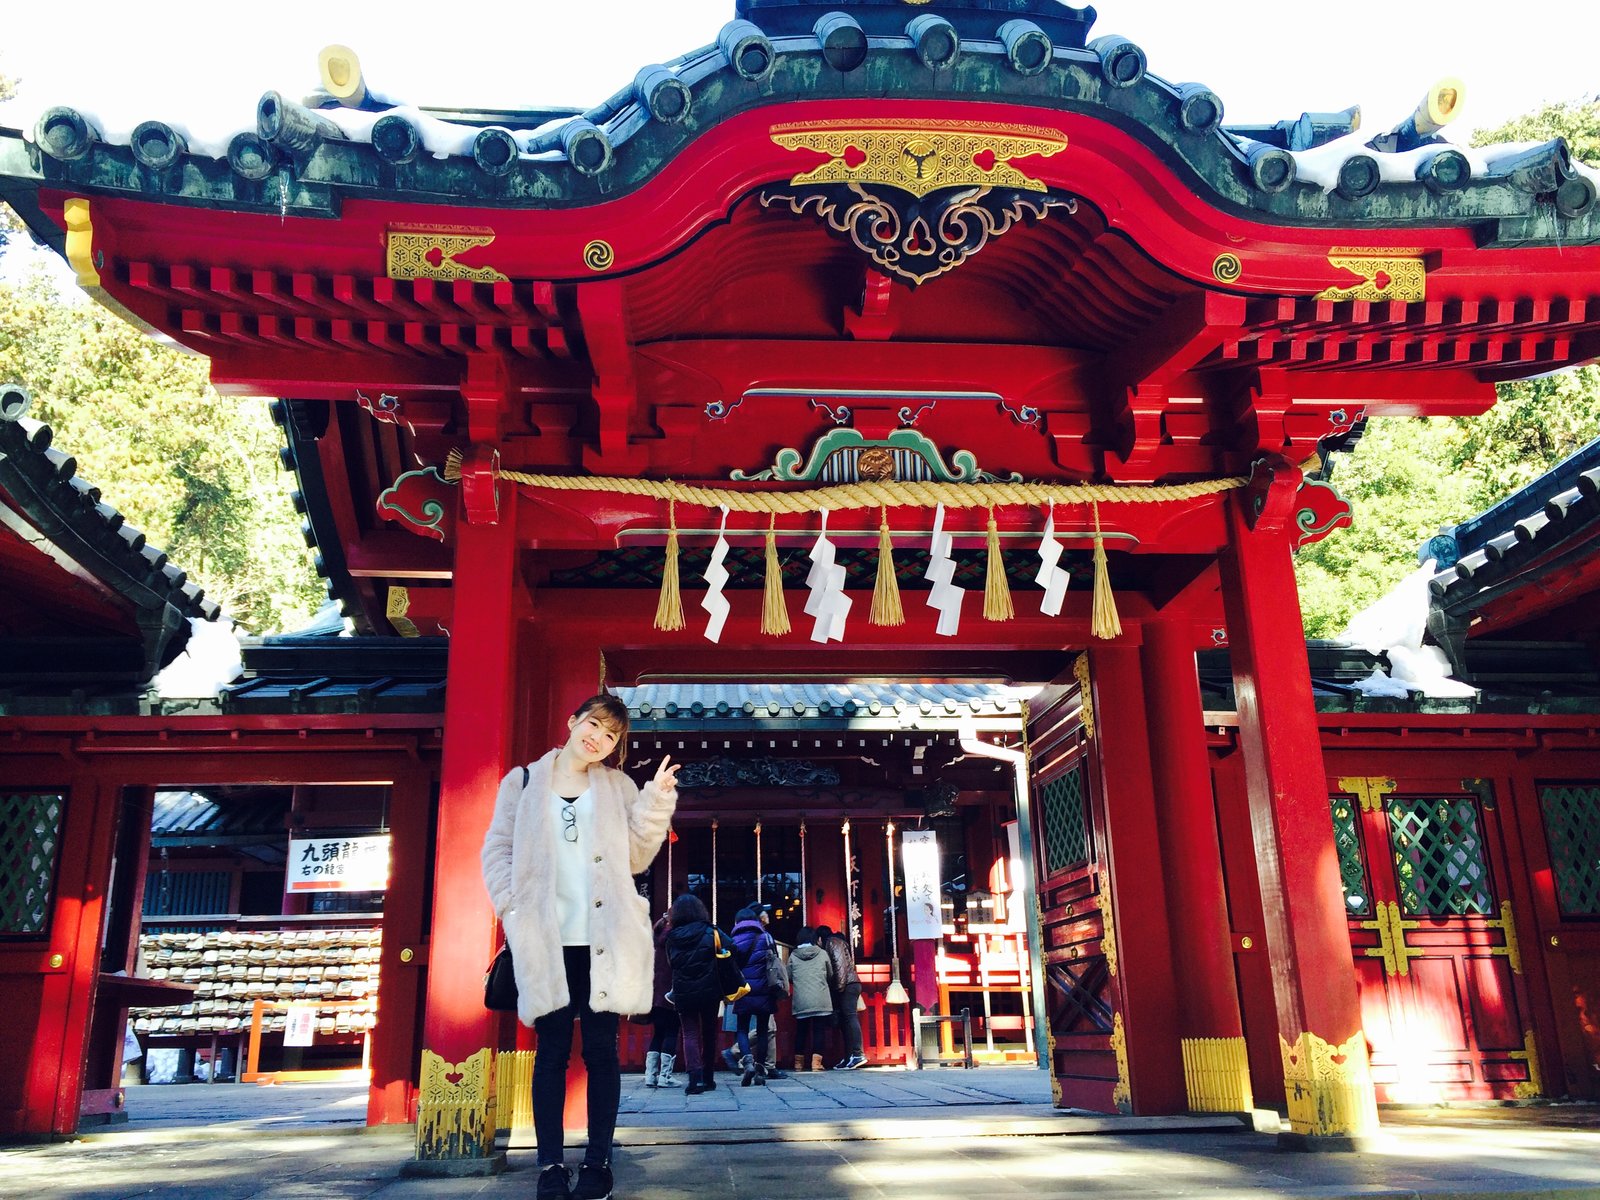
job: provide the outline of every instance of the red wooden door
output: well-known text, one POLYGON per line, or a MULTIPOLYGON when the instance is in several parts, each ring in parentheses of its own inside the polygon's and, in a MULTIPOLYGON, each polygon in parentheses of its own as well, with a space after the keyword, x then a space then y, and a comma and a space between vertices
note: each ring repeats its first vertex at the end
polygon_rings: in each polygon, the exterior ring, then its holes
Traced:
POLYGON ((1128 1107, 1127 1075, 1116 1035, 1115 951, 1108 934, 1098 850, 1096 804, 1091 788, 1090 745, 1076 687, 1035 712, 1030 722, 1031 805, 1034 821, 1033 843, 1039 908, 1040 952, 1045 988, 1045 1028, 1050 1054, 1055 1104, 1111 1113, 1128 1107))
POLYGON ((1512 911, 1515 885, 1507 864, 1495 791, 1491 782, 1414 778, 1344 778, 1337 781, 1332 808, 1366 1032, 1372 1049, 1372 1072, 1380 1102, 1513 1099, 1543 1094, 1532 1042, 1531 1011, 1512 911))

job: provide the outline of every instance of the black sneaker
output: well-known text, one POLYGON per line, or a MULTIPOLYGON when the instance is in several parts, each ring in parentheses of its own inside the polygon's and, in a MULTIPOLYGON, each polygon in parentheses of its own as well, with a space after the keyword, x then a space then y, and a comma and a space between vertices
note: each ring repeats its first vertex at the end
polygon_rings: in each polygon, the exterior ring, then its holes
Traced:
POLYGON ((536 1200, 569 1200, 572 1195, 570 1171, 563 1165, 557 1164, 547 1166, 541 1169, 537 1185, 536 1200))
POLYGON ((613 1188, 613 1177, 609 1166, 584 1163, 580 1168, 576 1185, 570 1193, 571 1200, 610 1200, 613 1188))

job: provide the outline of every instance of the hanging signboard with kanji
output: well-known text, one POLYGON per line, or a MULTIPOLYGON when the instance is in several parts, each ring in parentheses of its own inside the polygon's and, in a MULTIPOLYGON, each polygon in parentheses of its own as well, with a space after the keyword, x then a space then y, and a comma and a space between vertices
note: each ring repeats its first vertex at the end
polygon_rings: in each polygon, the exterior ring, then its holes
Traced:
POLYGON ((382 891, 387 889, 390 855, 390 835, 290 839, 286 876, 286 891, 290 893, 321 891, 382 891))
POLYGON ((904 830, 903 835, 903 858, 908 934, 911 939, 938 939, 941 933, 940 857, 936 834, 933 830, 904 830))

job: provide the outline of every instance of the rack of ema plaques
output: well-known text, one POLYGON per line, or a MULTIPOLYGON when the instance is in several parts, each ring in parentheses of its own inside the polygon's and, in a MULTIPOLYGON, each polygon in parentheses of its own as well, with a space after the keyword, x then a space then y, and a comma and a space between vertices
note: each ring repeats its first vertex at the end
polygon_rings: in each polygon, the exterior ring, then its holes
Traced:
POLYGON ((970 1009, 964 1008, 957 1013, 925 1013, 914 1006, 912 1010, 914 1065, 919 1070, 928 1065, 959 1065, 970 1070, 977 1065, 973 1051, 970 1009), (937 1054, 925 1053, 924 1028, 937 1028, 941 1052, 937 1054), (953 1043, 959 1029, 961 1051, 953 1053, 945 1049, 953 1043))

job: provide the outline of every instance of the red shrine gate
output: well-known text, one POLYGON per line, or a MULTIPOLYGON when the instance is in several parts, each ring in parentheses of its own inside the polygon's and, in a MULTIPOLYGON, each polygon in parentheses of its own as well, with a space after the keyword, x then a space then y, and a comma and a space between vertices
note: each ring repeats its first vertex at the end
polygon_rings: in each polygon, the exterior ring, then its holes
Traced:
MULTIPOLYGON (((461 118, 472 155, 436 148, 402 111, 378 117, 297 106, 270 92, 225 164, 186 155, 176 131, 150 122, 131 146, 105 144, 75 110, 46 113, 31 144, 0 130, 8 195, 100 296, 210 356, 218 386, 297 397, 320 411, 294 453, 336 499, 336 536, 374 621, 452 637, 432 911, 422 1042, 418 1160, 492 1154, 494 1022, 480 1009, 479 981, 496 939, 475 859, 501 772, 551 741, 596 682, 806 672, 883 678, 976 675, 1055 685, 1035 717, 1045 812, 1087 795, 1087 844, 1042 835, 1044 958, 1057 1034, 1053 1062, 1065 1102, 1155 1114, 1285 1094, 1296 1141, 1344 1147, 1376 1125, 1367 1018, 1358 972, 1290 555, 1349 518, 1341 498, 1303 465, 1367 415, 1478 414, 1494 402, 1496 380, 1541 374, 1600 353, 1595 190, 1559 142, 1478 162, 1436 140, 1439 96, 1411 124, 1347 151, 1328 187, 1297 179, 1300 152, 1343 131, 1304 121, 1234 131, 1211 91, 1158 79, 1126 38, 1087 38, 1094 14, 1040 0, 922 8, 744 0, 716 43, 553 130, 540 115, 461 118), (675 548, 696 591, 727 505, 734 576, 754 579, 769 530, 793 576, 767 607, 735 589, 719 641, 670 620, 675 548), (1211 815, 1212 744, 1193 677, 1196 646, 1227 644, 1237 702, 1220 843, 1211 815), (862 619, 882 521, 892 550, 941 607, 910 603, 900 626, 862 619), (1030 592, 1009 621, 998 599, 1058 552, 1073 585, 1055 617, 1030 592), (990 545, 992 611, 958 613, 950 580, 990 545), (1080 735, 1063 654, 1087 647, 1093 754, 1080 735), (819 648, 806 621, 818 612, 843 645, 819 648), (806 546, 823 562, 802 612, 806 546), (815 544, 827 511, 832 551, 815 544)), ((1510 1001, 1498 1021, 1475 1024, 1472 1071, 1509 1078, 1510 1001)), ((1496 969, 1451 951, 1482 995, 1514 995, 1496 969)), ((1494 950, 1493 906, 1445 935, 1494 950)), ((1387 906, 1390 938, 1419 939, 1387 906)))

